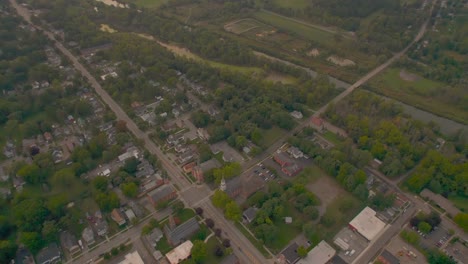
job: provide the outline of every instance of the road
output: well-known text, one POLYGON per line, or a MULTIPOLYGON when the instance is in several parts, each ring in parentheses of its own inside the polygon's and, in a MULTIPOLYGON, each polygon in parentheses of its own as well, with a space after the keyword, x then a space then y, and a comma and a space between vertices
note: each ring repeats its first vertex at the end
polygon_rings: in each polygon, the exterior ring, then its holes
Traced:
MULTIPOLYGON (((16 9, 17 13, 38 30, 43 32, 54 44, 58 50, 70 60, 75 68, 87 79, 101 99, 111 110, 116 115, 117 119, 125 121, 128 129, 135 137, 142 140, 145 148, 159 159, 163 167, 167 171, 172 183, 177 185, 180 199, 188 206, 198 201, 192 201, 193 193, 197 193, 197 199, 201 200, 213 194, 207 185, 194 186, 186 179, 181 170, 181 168, 172 163, 164 154, 160 149, 136 124, 102 87, 98 82, 70 51, 57 41, 52 33, 39 26, 32 23, 29 11, 25 8, 17 4, 16 0, 10 0, 11 5, 16 9)), ((233 243, 243 250, 238 250, 238 256, 249 259, 249 263, 270 263, 248 240, 243 237, 243 234, 224 218, 222 213, 218 211, 212 211, 212 217, 217 219, 218 224, 228 227, 225 231, 233 243)), ((129 237, 138 237, 142 231, 137 228, 132 228, 131 230, 115 238, 117 245, 124 241, 129 237)), ((92 254, 94 255, 98 252, 108 249, 108 247, 112 248, 111 243, 106 243, 102 250, 94 250, 92 254)), ((90 255, 88 259, 93 258, 90 255)), ((210 204, 209 200, 206 204, 210 204)))

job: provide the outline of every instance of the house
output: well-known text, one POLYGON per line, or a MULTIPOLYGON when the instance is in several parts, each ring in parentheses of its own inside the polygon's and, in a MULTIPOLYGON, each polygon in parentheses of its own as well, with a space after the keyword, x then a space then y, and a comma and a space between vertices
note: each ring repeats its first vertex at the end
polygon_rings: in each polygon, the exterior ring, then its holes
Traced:
POLYGON ((176 145, 182 142, 185 138, 183 133, 176 133, 178 134, 173 134, 169 135, 166 141, 169 145, 176 145))
POLYGON ((53 139, 52 134, 49 132, 45 132, 44 134, 44 138, 47 143, 51 143, 53 139))
POLYGON ((104 220, 98 220, 95 225, 96 231, 99 236, 106 236, 108 231, 108 226, 106 221, 104 220))
POLYGON ((293 222, 293 218, 288 216, 289 217, 284 217, 284 220, 286 224, 291 224, 293 222))
POLYGON ((204 176, 203 172, 199 166, 196 166, 192 168, 192 174, 193 176, 196 180, 198 184, 200 184, 204 182, 204 176))
POLYGON ((16 176, 17 177, 13 177, 13 186, 16 190, 18 192, 22 192, 23 188, 23 186, 27 183, 22 179, 24 178, 20 177, 16 176))
POLYGON ((92 229, 90 227, 86 227, 83 231, 82 233, 82 237, 85 243, 89 246, 95 243, 94 233, 92 229))
POLYGON ((209 160, 200 164, 199 166, 203 173, 205 173, 215 168, 220 168, 221 166, 221 164, 217 159, 213 158, 209 160))
POLYGON ((303 158, 304 157, 304 153, 301 151, 296 147, 290 147, 287 151, 290 155, 292 157, 295 159, 303 158))
POLYGON ((181 164, 191 161, 194 157, 195 155, 193 151, 187 151, 187 152, 180 154, 178 158, 178 162, 181 164))
POLYGON ((198 128, 197 130, 197 134, 200 139, 207 141, 210 139, 210 136, 208 132, 205 128, 198 128))
POLYGON ((166 254, 167 261, 171 264, 178 264, 182 262, 184 260, 189 258, 191 254, 191 250, 193 246, 193 244, 191 241, 187 241, 175 248, 173 250, 166 254))
POLYGON ((243 219, 246 223, 250 223, 255 219, 256 215, 256 213, 258 209, 254 207, 250 207, 244 211, 242 215, 243 219))
POLYGON ((279 255, 278 259, 278 263, 283 264, 293 264, 299 261, 301 259, 300 258, 297 252, 298 247, 299 247, 297 243, 295 242, 294 242, 291 244, 282 251, 281 252, 279 255))
POLYGON ((163 236, 163 231, 158 228, 154 228, 151 233, 150 233, 146 236, 148 240, 151 244, 153 248, 156 247, 157 243, 161 240, 163 236))
POLYGON ((297 119, 301 119, 303 118, 303 114, 301 112, 297 111, 294 111, 290 113, 291 116, 297 119))
POLYGON ((36 256, 36 263, 39 264, 53 264, 57 263, 61 261, 61 253, 56 243, 52 243, 47 246, 47 247, 40 250, 38 254, 36 256))
POLYGON ((199 224, 195 217, 194 217, 176 227, 167 225, 164 226, 164 232, 169 243, 174 246, 174 245, 178 245, 186 240, 191 236, 197 232, 200 228, 199 224))
POLYGON ((132 222, 134 218, 135 219, 137 218, 135 214, 132 209, 128 208, 130 209, 128 209, 124 212, 126 217, 128 220, 128 221, 132 222))
POLYGON ((126 222, 125 218, 121 215, 120 210, 114 208, 111 213, 111 218, 120 226, 125 224, 126 222))
POLYGON ((63 247, 72 255, 79 253, 81 249, 75 236, 73 235, 68 231, 65 231, 60 234, 60 240, 63 247))
POLYGON ((320 132, 323 132, 324 128, 325 128, 323 119, 319 118, 321 117, 313 116, 311 119, 311 123, 312 127, 320 132))
POLYGON ((377 259, 380 263, 385 264, 400 264, 400 260, 388 251, 386 250, 385 249, 377 259))
POLYGON ((157 206, 159 204, 170 200, 175 198, 177 195, 176 191, 169 185, 164 185, 148 193, 147 195, 150 202, 153 206, 157 206))
POLYGON ((186 145, 179 144, 175 146, 174 149, 177 153, 183 153, 189 150, 186 145))

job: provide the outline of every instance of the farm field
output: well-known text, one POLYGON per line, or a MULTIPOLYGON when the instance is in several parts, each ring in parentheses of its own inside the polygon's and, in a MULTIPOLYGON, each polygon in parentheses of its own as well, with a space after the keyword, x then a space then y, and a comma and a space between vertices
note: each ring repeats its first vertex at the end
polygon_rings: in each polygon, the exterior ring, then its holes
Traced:
POLYGON ((433 113, 440 116, 446 117, 455 121, 467 124, 468 120, 468 112, 451 104, 446 103, 442 101, 438 97, 439 94, 443 93, 442 89, 451 89, 446 85, 438 82, 432 81, 397 68, 390 68, 385 71, 371 80, 369 85, 371 90, 410 105, 433 113))

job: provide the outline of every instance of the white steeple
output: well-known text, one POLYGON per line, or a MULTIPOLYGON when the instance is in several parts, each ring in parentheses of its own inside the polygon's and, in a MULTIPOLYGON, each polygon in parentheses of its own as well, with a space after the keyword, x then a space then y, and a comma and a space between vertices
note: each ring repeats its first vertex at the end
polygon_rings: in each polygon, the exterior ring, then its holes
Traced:
POLYGON ((222 191, 226 191, 226 183, 224 177, 223 175, 223 177, 220 184, 220 190, 222 191))

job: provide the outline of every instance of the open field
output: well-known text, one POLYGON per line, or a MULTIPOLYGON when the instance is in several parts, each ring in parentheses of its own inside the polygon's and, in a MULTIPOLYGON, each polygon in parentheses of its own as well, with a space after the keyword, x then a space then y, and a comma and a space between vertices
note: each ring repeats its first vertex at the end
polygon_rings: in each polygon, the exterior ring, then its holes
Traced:
POLYGON ((401 75, 401 69, 395 68, 390 68, 374 78, 374 79, 370 81, 370 89, 384 95, 410 105, 433 113, 440 116, 446 117, 455 121, 467 124, 468 120, 468 112, 452 104, 446 103, 439 100, 438 96, 441 92, 441 90, 446 88, 450 89, 447 85, 426 79, 421 76, 417 76, 408 72, 403 72, 403 77, 408 80, 403 79, 401 75), (412 81, 407 79, 411 76, 412 81))
POLYGON ((263 135, 263 139, 261 145, 264 147, 268 147, 274 143, 277 140, 284 134, 286 133, 286 131, 280 128, 276 127, 272 127, 271 129, 262 131, 263 135))
POLYGON ((274 3, 284 8, 302 9, 310 5, 311 2, 307 0, 290 0, 286 1, 282 0, 274 0, 274 3))
POLYGON ((247 19, 236 20, 238 21, 231 22, 225 25, 224 28, 227 31, 238 35, 249 31, 255 29, 267 32, 272 32, 277 30, 274 27, 267 25, 257 20, 250 18, 245 18, 247 19))
POLYGON ((313 41, 324 45, 328 45, 332 41, 334 36, 329 32, 324 31, 307 25, 296 22, 280 16, 275 15, 271 13, 263 11, 260 11, 255 14, 255 18, 256 18, 275 27, 294 33, 310 41, 313 41))
POLYGON ((186 57, 187 58, 198 62, 207 63, 209 66, 223 70, 236 71, 245 74, 256 74, 260 75, 263 71, 262 69, 255 67, 246 67, 226 64, 204 59, 188 50, 188 49, 177 46, 177 45, 165 43, 155 39, 154 37, 144 34, 135 34, 141 37, 146 39, 156 41, 160 45, 164 47, 173 53, 178 56, 186 57))
POLYGON ((168 2, 170 0, 124 0, 122 1, 130 4, 132 3, 139 7, 148 8, 156 8, 168 2))
POLYGON ((297 79, 291 76, 283 74, 276 72, 271 72, 266 76, 265 80, 270 81, 275 83, 278 82, 285 84, 293 84, 297 82, 297 79))

